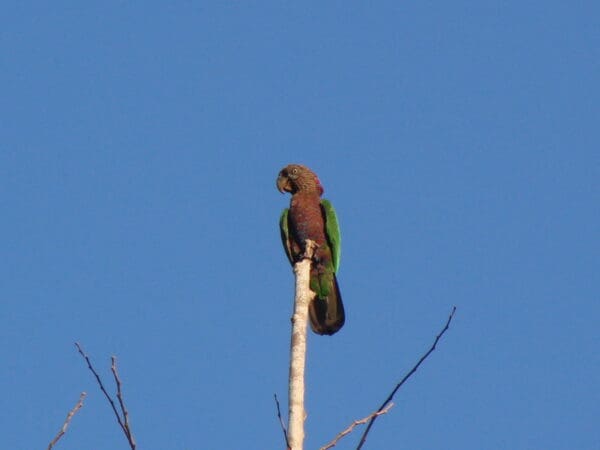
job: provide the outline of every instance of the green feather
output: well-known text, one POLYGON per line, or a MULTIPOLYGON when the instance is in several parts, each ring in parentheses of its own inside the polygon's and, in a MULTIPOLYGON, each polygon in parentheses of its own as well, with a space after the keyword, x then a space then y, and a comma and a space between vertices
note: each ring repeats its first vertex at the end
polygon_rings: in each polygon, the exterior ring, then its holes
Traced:
POLYGON ((281 240, 287 256, 291 264, 294 265, 293 257, 292 257, 290 245, 288 225, 288 217, 289 209, 285 208, 282 212, 279 223, 280 227, 281 240))
MULTIPOLYGON (((330 201, 323 199, 321 201, 321 206, 324 213, 325 219, 326 237, 331 248, 334 270, 335 274, 338 272, 341 255, 341 235, 336 213, 330 201)), ((287 210, 283 213, 286 214, 286 224, 287 222, 287 210)), ((289 248, 288 253, 289 255, 289 248)))

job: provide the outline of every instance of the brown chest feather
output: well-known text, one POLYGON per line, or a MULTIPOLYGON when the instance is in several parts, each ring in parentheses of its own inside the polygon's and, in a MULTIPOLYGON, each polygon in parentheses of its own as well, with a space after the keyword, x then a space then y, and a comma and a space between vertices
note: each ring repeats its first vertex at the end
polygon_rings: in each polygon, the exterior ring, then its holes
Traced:
POLYGON ((320 197, 315 195, 307 195, 297 194, 292 197, 290 208, 290 224, 292 237, 303 247, 304 242, 308 239, 315 241, 317 244, 322 245, 326 242, 324 220, 320 202, 320 197))

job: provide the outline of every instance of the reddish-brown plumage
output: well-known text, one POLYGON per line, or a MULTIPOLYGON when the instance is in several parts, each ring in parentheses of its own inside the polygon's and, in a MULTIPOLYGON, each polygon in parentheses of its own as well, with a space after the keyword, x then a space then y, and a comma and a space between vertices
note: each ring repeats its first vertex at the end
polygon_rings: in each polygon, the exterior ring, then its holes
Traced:
MULTIPOLYGON (((300 253, 304 253, 304 244, 307 239, 315 241, 318 245, 315 255, 318 258, 323 256, 323 248, 327 249, 326 242, 325 229, 320 202, 320 197, 315 193, 296 193, 291 199, 289 212, 290 236, 297 246, 302 246, 298 249, 300 253)), ((299 253, 293 256, 299 256, 299 253)))
POLYGON ((305 166, 294 164, 287 166, 281 171, 277 180, 277 187, 282 192, 290 192, 292 196, 289 209, 282 225, 282 239, 292 265, 304 256, 306 239, 317 242, 317 247, 313 256, 313 262, 311 269, 310 288, 316 293, 316 297, 309 307, 312 329, 319 334, 333 334, 341 328, 345 319, 343 306, 337 283, 330 239, 328 239, 325 214, 320 197, 324 191, 317 176, 305 166))

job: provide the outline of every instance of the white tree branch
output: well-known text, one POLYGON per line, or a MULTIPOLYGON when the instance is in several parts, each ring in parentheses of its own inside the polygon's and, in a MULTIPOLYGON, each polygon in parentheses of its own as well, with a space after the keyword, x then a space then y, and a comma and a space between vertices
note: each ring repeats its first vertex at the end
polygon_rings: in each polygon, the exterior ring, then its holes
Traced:
POLYGON ((303 259, 294 265, 295 279, 296 277, 294 311, 292 318, 292 329, 290 355, 289 386, 288 397, 289 412, 288 435, 290 450, 303 450, 305 412, 304 405, 306 348, 307 332, 308 307, 315 294, 310 289, 310 273, 311 261, 316 243, 307 239, 306 244, 306 252, 303 259))

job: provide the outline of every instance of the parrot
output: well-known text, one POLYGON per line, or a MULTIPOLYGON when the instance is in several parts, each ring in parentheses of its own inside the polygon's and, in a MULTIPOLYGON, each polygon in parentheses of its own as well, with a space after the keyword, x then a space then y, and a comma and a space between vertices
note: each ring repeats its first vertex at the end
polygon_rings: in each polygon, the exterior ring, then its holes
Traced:
POLYGON ((336 213, 330 201, 321 198, 324 190, 316 174, 302 164, 289 164, 279 172, 276 183, 278 190, 282 193, 288 192, 291 194, 290 207, 284 209, 279 220, 281 239, 285 252, 292 266, 304 258, 306 240, 313 240, 317 245, 311 262, 310 281, 310 288, 316 295, 309 305, 309 317, 312 331, 320 335, 334 335, 345 323, 345 313, 336 276, 340 264, 341 236, 336 213))

